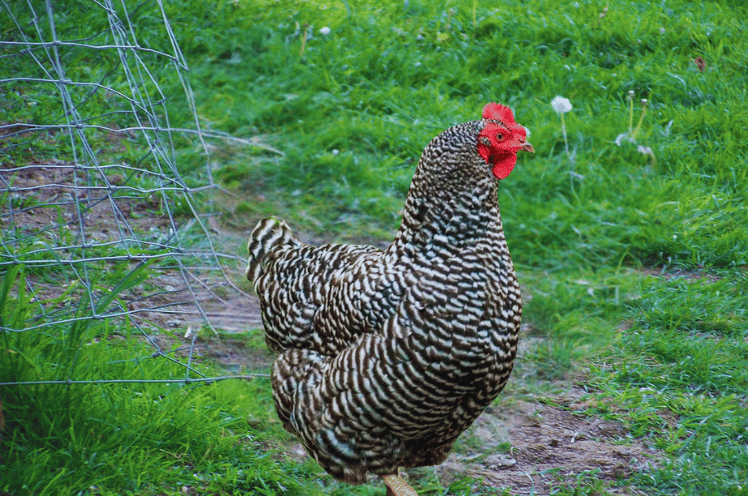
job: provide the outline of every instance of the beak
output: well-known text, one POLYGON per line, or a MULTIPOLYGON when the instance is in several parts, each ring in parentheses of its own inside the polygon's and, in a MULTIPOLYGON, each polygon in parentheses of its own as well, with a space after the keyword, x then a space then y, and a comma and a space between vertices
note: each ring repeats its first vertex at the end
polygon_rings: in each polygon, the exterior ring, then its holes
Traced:
POLYGON ((531 153, 534 153, 534 149, 532 145, 528 142, 523 139, 516 141, 516 147, 517 151, 524 150, 522 151, 527 151, 531 153))

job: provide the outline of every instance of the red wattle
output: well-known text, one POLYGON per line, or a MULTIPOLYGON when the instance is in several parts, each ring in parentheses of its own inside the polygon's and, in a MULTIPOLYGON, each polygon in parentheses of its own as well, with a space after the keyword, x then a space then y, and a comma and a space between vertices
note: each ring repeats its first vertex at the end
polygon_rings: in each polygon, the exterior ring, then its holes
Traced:
POLYGON ((497 178, 502 179, 506 178, 512 171, 516 163, 517 159, 516 154, 508 154, 505 158, 497 160, 492 170, 493 173, 497 178))

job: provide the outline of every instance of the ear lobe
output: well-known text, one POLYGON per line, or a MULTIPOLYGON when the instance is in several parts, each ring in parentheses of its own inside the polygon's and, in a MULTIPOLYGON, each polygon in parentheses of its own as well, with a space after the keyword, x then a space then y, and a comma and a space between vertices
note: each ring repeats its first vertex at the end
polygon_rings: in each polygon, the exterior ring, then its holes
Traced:
POLYGON ((490 163, 490 140, 487 144, 483 141, 488 139, 481 137, 478 141, 478 149, 479 155, 483 158, 486 163, 490 163))

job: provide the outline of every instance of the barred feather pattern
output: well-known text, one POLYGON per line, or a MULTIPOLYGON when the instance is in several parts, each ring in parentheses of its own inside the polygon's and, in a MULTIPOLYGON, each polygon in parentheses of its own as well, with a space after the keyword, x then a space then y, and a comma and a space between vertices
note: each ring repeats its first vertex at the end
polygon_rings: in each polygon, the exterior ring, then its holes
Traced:
POLYGON ((260 222, 250 237, 247 276, 253 282, 260 300, 268 347, 279 354, 272 369, 272 388, 277 411, 286 429, 299 436, 306 450, 334 477, 352 484, 364 483, 367 473, 386 475, 396 473, 397 469, 438 464, 445 459, 454 441, 500 393, 510 375, 516 352, 521 313, 521 295, 504 235, 497 200, 498 183, 489 166, 477 153, 477 137, 487 120, 468 122, 445 130, 426 147, 417 168, 406 201, 402 224, 391 246, 383 251, 373 247, 333 244, 316 247, 301 243, 284 224, 270 218, 260 222))

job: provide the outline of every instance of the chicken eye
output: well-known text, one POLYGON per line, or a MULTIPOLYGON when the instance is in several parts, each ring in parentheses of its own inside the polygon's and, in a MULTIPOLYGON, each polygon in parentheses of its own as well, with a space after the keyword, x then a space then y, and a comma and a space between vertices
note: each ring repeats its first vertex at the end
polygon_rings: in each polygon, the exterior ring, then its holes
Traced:
POLYGON ((501 133, 497 133, 495 137, 496 141, 500 142, 504 139, 504 135, 501 133))

